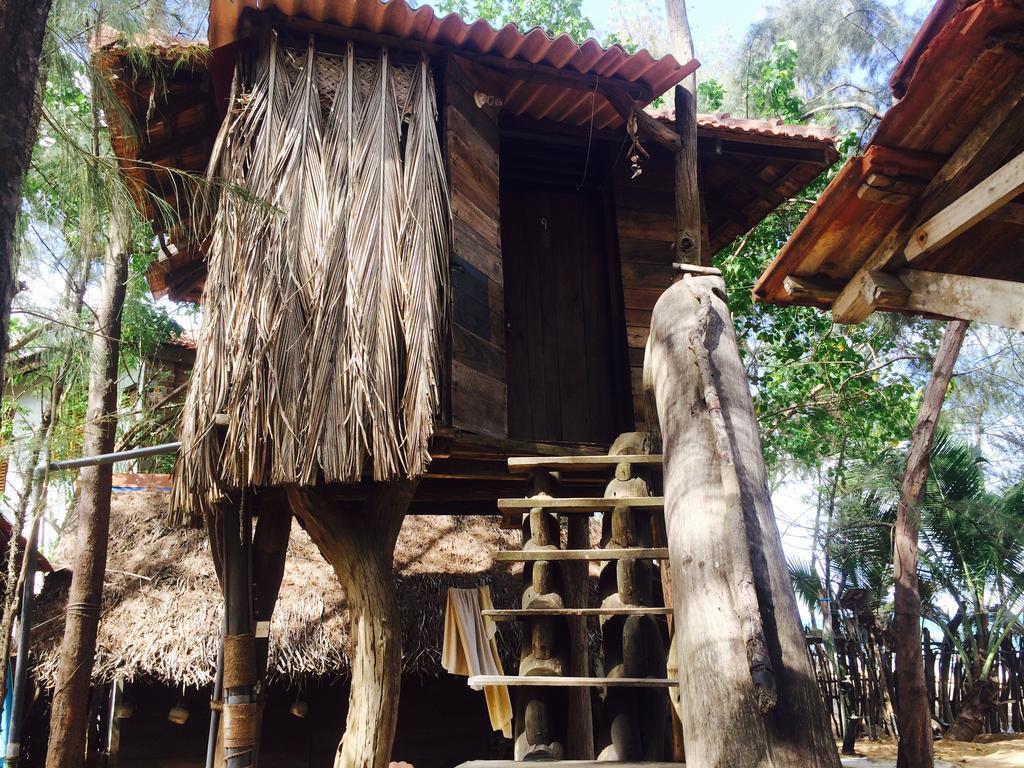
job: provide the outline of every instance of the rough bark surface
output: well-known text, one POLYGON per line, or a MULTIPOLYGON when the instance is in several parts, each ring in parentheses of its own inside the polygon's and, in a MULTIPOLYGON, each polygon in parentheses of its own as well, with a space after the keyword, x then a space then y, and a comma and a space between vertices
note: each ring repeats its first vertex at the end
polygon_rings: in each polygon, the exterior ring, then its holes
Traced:
MULTIPOLYGON (((46 766, 50 768, 77 768, 84 765, 89 696, 107 555, 113 465, 82 468, 79 479, 81 491, 77 514, 77 538, 65 625, 52 709, 46 766)), ((127 226, 114 219, 104 265, 100 302, 90 356, 90 373, 87 412, 84 430, 83 455, 90 456, 111 452, 114 447, 117 418, 117 381, 122 315, 128 269, 127 226)))
MULTIPOLYGON (((23 180, 30 158, 37 120, 32 120, 40 56, 51 0, 4 0, 0 5, 0 85, 0 169, 0 371, 2 371, 9 342, 8 330, 11 301, 14 293, 15 277, 14 270, 17 215, 20 207, 23 180)), ((0 375, 0 395, 4 379, 0 375)))
POLYGON ((948 324, 933 365, 932 376, 926 388, 913 431, 894 529, 894 609, 893 630, 897 695, 897 719, 899 727, 897 768, 929 768, 933 763, 932 729, 921 642, 921 604, 917 573, 920 515, 918 507, 924 496, 935 432, 949 383, 968 325, 966 321, 955 321, 948 324))
POLYGON ((754 410, 727 307, 721 277, 687 277, 664 293, 653 311, 649 366, 663 440, 665 513, 672 572, 674 620, 687 765, 691 768, 838 768, 839 762, 807 651, 771 505, 754 410), (763 670, 750 651, 750 628, 759 622, 774 681, 775 703, 770 705, 756 681, 763 670), (697 345, 707 348, 706 364, 717 394, 712 399, 698 367, 697 345), (752 585, 756 595, 757 617, 746 616, 742 585, 752 585), (699 295, 706 298, 705 333, 697 333, 701 309, 699 295), (729 447, 723 455, 722 436, 729 447))
POLYGON ((322 554, 332 566, 347 596, 351 625, 352 650, 350 698, 345 730, 334 763, 336 768, 387 768, 396 727, 401 675, 401 627, 393 570, 394 547, 407 509, 415 491, 416 481, 401 480, 377 484, 359 510, 339 510, 324 491, 289 486, 288 495, 292 509, 322 554))
POLYGON ((954 722, 944 734, 944 738, 949 740, 969 742, 974 741, 983 730, 989 715, 998 702, 997 698, 999 687, 996 681, 991 679, 977 683, 969 690, 962 703, 961 708, 954 722))

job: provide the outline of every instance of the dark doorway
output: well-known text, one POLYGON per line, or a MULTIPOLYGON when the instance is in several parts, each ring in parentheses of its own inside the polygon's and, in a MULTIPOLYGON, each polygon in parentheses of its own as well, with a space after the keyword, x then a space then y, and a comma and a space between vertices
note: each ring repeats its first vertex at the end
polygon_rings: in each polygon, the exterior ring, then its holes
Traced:
POLYGON ((622 345, 622 328, 613 328, 613 292, 612 267, 608 249, 604 193, 598 189, 539 185, 503 180, 501 191, 501 227, 507 330, 507 364, 509 437, 551 441, 608 443, 620 432, 622 402, 629 402, 615 364, 615 345, 622 345))

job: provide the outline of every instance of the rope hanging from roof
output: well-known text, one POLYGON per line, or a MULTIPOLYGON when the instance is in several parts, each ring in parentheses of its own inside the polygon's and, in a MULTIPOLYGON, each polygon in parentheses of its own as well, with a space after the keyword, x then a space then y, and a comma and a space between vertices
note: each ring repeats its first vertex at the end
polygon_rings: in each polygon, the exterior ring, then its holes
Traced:
POLYGON ((210 223, 207 279, 196 362, 185 406, 172 501, 173 523, 195 523, 227 490, 253 486, 360 481, 365 469, 378 481, 422 474, 429 460, 428 446, 439 404, 438 382, 448 286, 447 268, 451 215, 436 121, 436 96, 430 64, 425 57, 413 68, 393 65, 385 48, 376 60, 356 59, 352 46, 341 56, 318 53, 311 38, 305 51, 283 48, 272 34, 257 53, 239 58, 228 112, 212 152, 208 175, 215 179, 216 211, 210 223))

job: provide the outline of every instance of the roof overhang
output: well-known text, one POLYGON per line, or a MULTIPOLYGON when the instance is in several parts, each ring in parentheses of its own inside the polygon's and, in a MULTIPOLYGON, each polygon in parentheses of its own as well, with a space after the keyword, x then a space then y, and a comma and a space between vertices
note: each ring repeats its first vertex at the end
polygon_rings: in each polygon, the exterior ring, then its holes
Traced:
POLYGON ((1024 6, 1011 0, 983 0, 970 4, 948 0, 938 5, 895 79, 906 95, 886 113, 866 153, 848 162, 755 285, 755 298, 769 303, 812 305, 831 310, 839 322, 859 322, 876 309, 942 317, 959 317, 1024 329, 1024 206, 1020 201, 1024 183, 1024 6))

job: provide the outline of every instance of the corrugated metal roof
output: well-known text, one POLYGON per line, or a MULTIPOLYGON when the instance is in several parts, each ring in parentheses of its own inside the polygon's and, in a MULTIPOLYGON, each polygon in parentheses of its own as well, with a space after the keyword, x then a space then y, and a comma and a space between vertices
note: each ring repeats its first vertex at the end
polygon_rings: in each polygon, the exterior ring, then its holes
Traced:
MULTIPOLYGON (((780 304, 809 302, 807 298, 790 296, 783 284, 787 276, 822 279, 840 289, 876 250, 917 196, 1009 86, 1024 79, 1024 61, 1012 41, 1024 26, 1024 6, 1016 0, 986 0, 965 4, 957 0, 942 0, 913 44, 919 49, 908 53, 901 75, 905 96, 885 113, 865 155, 848 162, 760 278, 754 290, 757 299, 780 304)), ((1010 217, 998 215, 980 223, 956 241, 913 262, 921 269, 996 278, 1020 280, 1024 275, 1024 264, 1004 256, 1024 247, 1024 229, 1010 217)), ((827 306, 831 302, 819 300, 818 305, 827 306)))
MULTIPOLYGON (((789 124, 779 119, 761 119, 737 118, 725 113, 701 113, 697 115, 698 127, 705 131, 729 133, 754 137, 785 139, 796 139, 804 143, 808 140, 817 141, 830 147, 834 146, 837 133, 835 127, 815 125, 805 125, 789 124)), ((647 108, 647 112, 656 118, 670 124, 675 122, 675 108, 663 106, 658 108, 647 108)))
MULTIPOLYGON (((537 27, 523 34, 513 23, 496 29, 484 19, 468 23, 454 13, 439 18, 428 4, 413 8, 404 0, 211 0, 209 34, 211 49, 234 41, 242 31, 243 15, 248 11, 272 12, 320 23, 444 47, 453 51, 495 56, 503 59, 543 65, 562 70, 645 85, 655 97, 676 85, 700 65, 696 60, 680 63, 671 55, 656 59, 645 49, 632 54, 616 44, 606 49, 592 38, 578 44, 565 33, 553 38, 537 27)), ((620 124, 618 113, 602 98, 594 98, 588 93, 534 83, 519 82, 505 95, 505 109, 513 114, 574 124, 593 123, 599 128, 620 124)))

